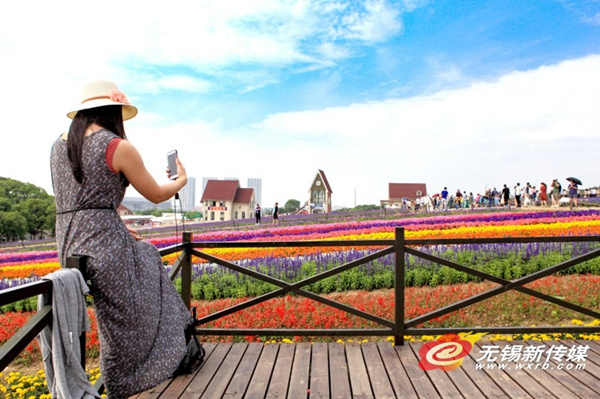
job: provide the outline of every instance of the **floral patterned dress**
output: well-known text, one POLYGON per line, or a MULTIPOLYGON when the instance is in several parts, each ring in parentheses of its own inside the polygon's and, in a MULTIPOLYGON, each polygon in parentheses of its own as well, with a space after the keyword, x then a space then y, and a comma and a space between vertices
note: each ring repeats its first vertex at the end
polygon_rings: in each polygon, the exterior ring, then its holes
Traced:
POLYGON ((124 196, 128 183, 124 176, 112 172, 107 165, 105 154, 109 142, 117 136, 107 130, 100 130, 85 137, 83 147, 83 180, 80 184, 75 180, 68 159, 66 141, 59 137, 53 145, 51 153, 51 170, 57 210, 56 233, 59 260, 63 266, 68 255, 88 255, 87 269, 90 279, 100 339, 100 369, 109 398, 125 398, 153 387, 167 379, 179 364, 185 352, 184 326, 189 319, 189 312, 169 279, 157 249, 151 243, 134 240, 116 211, 124 196))

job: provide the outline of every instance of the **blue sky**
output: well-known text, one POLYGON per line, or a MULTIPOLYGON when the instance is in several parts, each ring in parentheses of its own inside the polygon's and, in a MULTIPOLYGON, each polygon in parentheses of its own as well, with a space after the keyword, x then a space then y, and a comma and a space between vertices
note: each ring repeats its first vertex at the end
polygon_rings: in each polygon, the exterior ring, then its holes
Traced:
POLYGON ((324 170, 332 186, 334 207, 376 203, 387 197, 388 182, 426 183, 430 195, 442 189, 481 192, 487 187, 544 182, 576 175, 588 186, 600 185, 598 151, 600 125, 600 1, 342 1, 294 0, 133 2, 104 1, 102 7, 75 1, 45 2, 32 9, 30 3, 14 2, 0 4, 0 72, 5 143, 0 163, 0 175, 31 182, 52 192, 48 164, 49 147, 57 136, 69 128, 66 113, 79 99, 79 89, 85 82, 97 79, 115 80, 141 112, 125 126, 130 140, 138 147, 148 168, 159 181, 164 181, 165 151, 177 147, 190 176, 239 177, 243 187, 250 176, 263 178, 263 207, 292 198, 305 202, 311 182, 318 169, 324 170))

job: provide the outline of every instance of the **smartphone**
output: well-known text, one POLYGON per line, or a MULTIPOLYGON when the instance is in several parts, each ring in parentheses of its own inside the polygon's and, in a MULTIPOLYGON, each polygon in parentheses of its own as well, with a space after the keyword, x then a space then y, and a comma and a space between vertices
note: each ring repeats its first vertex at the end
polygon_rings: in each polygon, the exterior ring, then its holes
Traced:
POLYGON ((168 167, 170 171, 170 180, 174 180, 178 178, 178 170, 176 161, 177 157, 177 150, 172 150, 167 153, 168 167))

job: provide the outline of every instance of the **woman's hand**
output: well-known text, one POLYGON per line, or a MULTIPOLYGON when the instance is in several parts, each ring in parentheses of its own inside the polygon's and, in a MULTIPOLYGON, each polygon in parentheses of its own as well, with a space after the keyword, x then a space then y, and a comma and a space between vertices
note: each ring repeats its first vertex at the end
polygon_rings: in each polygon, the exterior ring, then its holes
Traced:
MULTIPOLYGON (((180 182, 184 185, 187 183, 187 175, 186 171, 184 167, 180 161, 179 158, 176 158, 177 169, 177 173, 178 177, 174 180, 180 182)), ((167 166, 167 175, 170 179, 171 175, 171 171, 167 166)))
POLYGON ((186 170, 178 158, 176 160, 178 171, 178 178, 175 180, 183 182, 184 187, 186 183, 187 184, 188 179, 186 170))
POLYGON ((136 241, 142 240, 142 238, 137 232, 137 231, 127 226, 126 226, 128 230, 133 237, 136 241))

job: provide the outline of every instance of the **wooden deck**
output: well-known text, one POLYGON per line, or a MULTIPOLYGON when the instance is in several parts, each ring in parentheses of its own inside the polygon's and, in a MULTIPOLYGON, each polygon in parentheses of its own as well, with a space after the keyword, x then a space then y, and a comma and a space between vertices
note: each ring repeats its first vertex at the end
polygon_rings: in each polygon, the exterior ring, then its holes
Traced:
MULTIPOLYGON (((207 356, 204 364, 196 373, 166 381, 158 387, 138 395, 137 399, 154 398, 372 398, 595 398, 600 397, 600 344, 592 341, 567 341, 489 342, 479 341, 458 369, 446 372, 438 369, 425 372, 418 367, 420 343, 394 347, 389 343, 339 343, 253 344, 235 343, 205 344, 207 356), (590 347, 585 351, 584 370, 575 370, 575 364, 551 356, 545 370, 541 367, 544 362, 521 362, 525 367, 518 370, 515 363, 505 362, 506 369, 494 368, 491 357, 484 359, 483 345, 496 345, 500 350, 507 345, 529 349, 543 344, 547 347, 590 347)), ((496 366, 503 364, 496 360, 496 366)))

